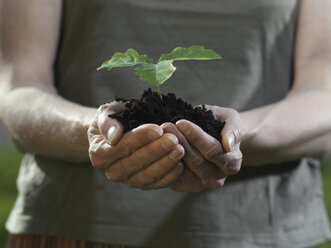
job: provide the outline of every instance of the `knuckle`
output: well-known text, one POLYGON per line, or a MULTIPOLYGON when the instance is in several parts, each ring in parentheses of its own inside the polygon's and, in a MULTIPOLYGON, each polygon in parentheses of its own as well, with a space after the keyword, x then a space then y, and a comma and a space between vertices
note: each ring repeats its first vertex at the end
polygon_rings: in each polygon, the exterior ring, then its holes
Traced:
POLYGON ((118 144, 120 148, 120 153, 122 156, 126 156, 125 157, 130 155, 131 153, 131 149, 130 149, 128 144, 126 144, 125 140, 121 140, 118 144))
POLYGON ((91 148, 89 148, 89 152, 88 150, 89 156, 91 161, 94 162, 95 159, 96 161, 98 156, 99 158, 99 154, 98 150, 91 148))
POLYGON ((151 145, 144 146, 143 150, 142 150, 146 156, 148 154, 149 159, 155 161, 153 160, 158 160, 156 159, 160 158, 160 154, 161 150, 160 147, 154 144, 149 144, 151 145))
POLYGON ((107 168, 110 162, 111 161, 106 161, 106 159, 99 156, 97 156, 91 152, 89 150, 89 155, 91 163, 92 164, 94 168, 103 170, 107 168))
POLYGON ((109 106, 108 102, 107 104, 104 104, 100 106, 97 110, 98 115, 99 114, 106 110, 109 106))
POLYGON ((242 156, 243 155, 239 156, 233 159, 229 165, 228 164, 227 170, 229 174, 230 175, 234 175, 238 173, 240 171, 241 167, 242 160, 242 156))
POLYGON ((190 163, 193 168, 197 168, 198 169, 202 167, 204 163, 204 159, 199 156, 195 156, 195 157, 191 159, 190 163))
POLYGON ((96 137, 90 145, 88 150, 88 154, 91 162, 94 167, 98 169, 104 169, 110 164, 114 161, 112 159, 109 155, 110 150, 110 146, 104 142, 101 138, 96 137))
POLYGON ((94 155, 95 154, 97 154, 102 146, 104 142, 103 138, 100 136, 93 136, 95 137, 91 138, 89 146, 89 152, 94 155))
POLYGON ((143 177, 146 184, 150 184, 158 181, 159 179, 160 181, 160 176, 153 175, 150 171, 149 173, 149 170, 146 170, 143 175, 142 177, 143 177))
POLYGON ((234 157, 232 162, 235 164, 239 164, 240 165, 242 161, 242 157, 243 158, 241 151, 240 153, 236 154, 236 156, 234 157))
POLYGON ((227 108, 227 112, 228 111, 230 115, 239 115, 238 111, 232 108, 227 108))
POLYGON ((123 108, 123 104, 115 101, 112 102, 103 104, 104 105, 99 106, 99 107, 96 112, 97 115, 101 115, 108 116, 110 114, 120 110, 123 108))
POLYGON ((91 140, 95 137, 93 136, 98 135, 99 131, 97 127, 96 127, 97 125, 95 119, 92 124, 89 127, 87 133, 89 142, 91 142, 91 140))
POLYGON ((203 139, 202 134, 199 132, 190 132, 190 140, 193 144, 198 142, 199 141, 203 139))
POLYGON ((136 152, 132 153, 129 157, 129 163, 137 169, 140 169, 145 167, 145 163, 144 165, 143 159, 140 154, 139 152, 136 152))
POLYGON ((228 169, 228 174, 230 175, 234 175, 238 173, 240 171, 240 167, 238 166, 233 166, 229 168, 228 169))
POLYGON ((88 152, 90 158, 93 164, 94 164, 93 161, 96 156, 97 156, 97 152, 94 148, 90 146, 88 152))
POLYGON ((213 159, 221 156, 221 153, 222 151, 219 145, 215 142, 214 143, 210 149, 204 154, 206 158, 210 160, 211 159, 213 159))

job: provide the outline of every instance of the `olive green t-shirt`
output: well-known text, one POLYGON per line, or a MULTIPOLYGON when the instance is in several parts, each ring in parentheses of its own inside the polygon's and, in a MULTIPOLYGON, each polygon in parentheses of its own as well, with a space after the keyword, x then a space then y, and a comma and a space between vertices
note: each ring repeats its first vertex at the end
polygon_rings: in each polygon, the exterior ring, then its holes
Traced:
MULTIPOLYGON (((109 182, 102 171, 94 169, 90 163, 80 164, 49 159, 27 153, 22 163, 17 182, 19 195, 6 225, 10 233, 28 233, 52 235, 117 244, 172 248, 269 247, 308 247, 325 241, 331 237, 328 218, 325 212, 318 161, 308 158, 281 164, 272 164, 253 168, 244 166, 238 174, 229 178, 223 188, 196 193, 180 193, 167 189, 145 191, 129 188, 122 184, 109 182)), ((114 53, 132 48, 157 59, 161 53, 166 53, 179 46, 203 45, 221 54, 224 59, 219 61, 188 62, 180 61, 175 75, 161 88, 164 93, 173 92, 193 105, 208 104, 234 108, 240 111, 247 110, 275 102, 284 98, 291 87, 293 76, 293 55, 300 1, 296 0, 118 0, 64 0, 63 5, 63 19, 57 59, 54 70, 58 92, 64 98, 83 105, 96 107, 119 96, 126 98, 139 97, 147 85, 139 80, 132 68, 118 68, 111 71, 96 71, 97 67, 114 53)))

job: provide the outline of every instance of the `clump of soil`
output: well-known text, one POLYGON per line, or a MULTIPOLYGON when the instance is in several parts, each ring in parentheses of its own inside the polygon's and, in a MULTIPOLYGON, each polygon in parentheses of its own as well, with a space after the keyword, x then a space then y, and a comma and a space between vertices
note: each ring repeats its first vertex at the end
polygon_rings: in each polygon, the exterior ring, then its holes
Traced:
POLYGON ((153 123, 159 125, 168 122, 176 123, 179 119, 186 119, 198 125, 206 132, 221 142, 221 131, 226 122, 221 122, 215 119, 211 110, 207 110, 204 105, 201 107, 197 107, 193 108, 192 105, 184 101, 180 98, 176 98, 175 94, 170 93, 166 95, 161 94, 160 96, 155 92, 150 89, 144 91, 143 96, 139 99, 132 99, 128 100, 120 98, 116 98, 116 101, 121 101, 125 102, 125 109, 117 113, 108 116, 112 118, 115 118, 123 124, 124 132, 129 131, 145 123, 153 123))

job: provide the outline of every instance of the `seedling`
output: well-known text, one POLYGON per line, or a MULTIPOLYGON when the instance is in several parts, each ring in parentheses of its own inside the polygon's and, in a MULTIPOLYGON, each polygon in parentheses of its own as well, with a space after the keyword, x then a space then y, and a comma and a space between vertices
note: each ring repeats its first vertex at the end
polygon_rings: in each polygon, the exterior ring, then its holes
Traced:
POLYGON ((210 49, 206 49, 202 46, 192 46, 188 48, 179 47, 175 48, 171 53, 167 54, 162 54, 157 63, 153 65, 153 59, 148 57, 147 55, 139 55, 138 52, 130 48, 126 52, 122 53, 118 52, 113 55, 110 59, 106 61, 99 67, 96 69, 99 70, 105 68, 109 71, 115 67, 126 67, 130 66, 141 65, 135 69, 137 74, 140 78, 142 80, 152 85, 157 87, 158 94, 160 95, 160 87, 164 82, 170 78, 176 69, 176 67, 172 65, 174 61, 187 60, 206 60, 221 59, 221 56, 214 51, 210 49))

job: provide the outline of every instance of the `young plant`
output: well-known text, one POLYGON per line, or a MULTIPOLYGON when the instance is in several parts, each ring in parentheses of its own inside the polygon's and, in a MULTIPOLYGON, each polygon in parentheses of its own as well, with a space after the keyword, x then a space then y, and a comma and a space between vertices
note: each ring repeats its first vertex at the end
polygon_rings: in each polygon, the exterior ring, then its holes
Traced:
POLYGON ((165 81, 171 77, 176 68, 173 64, 174 61, 187 60, 206 60, 221 59, 221 56, 212 50, 210 49, 206 49, 202 46, 192 46, 188 48, 179 47, 175 48, 171 53, 167 54, 162 54, 157 63, 153 65, 153 59, 145 55, 139 55, 138 52, 133 49, 129 49, 123 53, 118 52, 113 55, 110 59, 106 61, 99 67, 96 69, 99 70, 105 68, 110 71, 113 67, 126 67, 130 66, 141 65, 135 69, 137 74, 140 78, 142 80, 152 85, 157 87, 158 94, 160 94, 160 87, 165 81))

